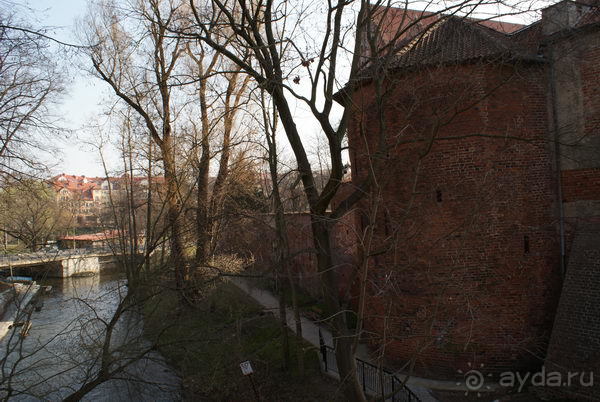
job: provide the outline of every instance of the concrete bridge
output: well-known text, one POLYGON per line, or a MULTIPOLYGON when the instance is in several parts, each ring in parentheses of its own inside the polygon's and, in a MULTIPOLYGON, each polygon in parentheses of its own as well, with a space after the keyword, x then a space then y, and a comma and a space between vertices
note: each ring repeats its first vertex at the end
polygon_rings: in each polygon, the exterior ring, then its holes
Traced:
POLYGON ((99 273, 101 260, 109 260, 115 256, 114 252, 109 249, 71 249, 67 250, 43 251, 32 253, 26 253, 14 255, 0 255, 0 270, 12 269, 16 272, 33 276, 61 277, 62 278, 80 275, 95 274, 99 273))

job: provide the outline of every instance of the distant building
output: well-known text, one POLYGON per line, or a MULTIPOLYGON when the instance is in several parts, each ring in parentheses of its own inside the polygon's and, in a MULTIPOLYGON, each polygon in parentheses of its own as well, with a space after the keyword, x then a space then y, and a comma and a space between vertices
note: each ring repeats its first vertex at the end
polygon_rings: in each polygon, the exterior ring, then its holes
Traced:
MULTIPOLYGON (((111 212, 113 208, 122 209, 128 193, 131 192, 134 200, 138 203, 144 201, 149 187, 149 181, 147 177, 133 177, 131 181, 128 175, 117 177, 91 177, 63 174, 52 177, 49 181, 51 185, 56 191, 57 199, 69 208, 74 216, 77 227, 95 227, 100 225, 111 212)), ((164 182, 164 177, 153 177, 152 181, 159 190, 164 182)))
POLYGON ((120 232, 116 230, 108 230, 110 231, 99 232, 99 233, 59 237, 57 241, 59 249, 88 248, 103 248, 108 247, 116 241, 120 237, 120 232))

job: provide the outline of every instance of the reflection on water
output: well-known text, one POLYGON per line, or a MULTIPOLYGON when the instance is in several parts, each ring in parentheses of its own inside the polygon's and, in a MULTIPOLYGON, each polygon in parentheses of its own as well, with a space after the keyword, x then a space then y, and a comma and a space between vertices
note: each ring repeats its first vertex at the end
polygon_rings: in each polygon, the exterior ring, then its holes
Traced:
POLYGON ((117 323, 109 347, 105 347, 106 329, 119 303, 128 292, 124 280, 114 276, 102 276, 45 280, 40 284, 52 286, 52 291, 40 297, 43 307, 41 311, 32 313, 32 326, 29 336, 20 342, 17 335, 5 337, 0 344, 0 355, 2 359, 1 388, 14 390, 11 400, 61 400, 95 377, 98 372, 103 349, 109 353, 110 361, 109 371, 122 366, 124 368, 110 380, 100 385, 87 395, 84 400, 105 401, 161 401, 180 400, 180 379, 164 362, 161 356, 155 352, 144 353, 151 347, 143 337, 141 315, 132 309, 124 313, 117 323))

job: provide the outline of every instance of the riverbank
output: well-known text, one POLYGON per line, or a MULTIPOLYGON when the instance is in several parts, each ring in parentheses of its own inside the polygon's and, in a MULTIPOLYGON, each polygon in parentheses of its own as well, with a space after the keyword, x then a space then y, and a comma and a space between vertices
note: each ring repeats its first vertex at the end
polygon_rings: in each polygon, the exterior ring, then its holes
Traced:
MULTIPOLYGON (((181 400, 181 382, 178 376, 166 363, 160 354, 153 350, 148 340, 144 338, 142 317, 135 307, 123 311, 111 332, 110 349, 103 349, 106 344, 104 323, 110 322, 128 290, 123 274, 116 274, 77 278, 52 278, 39 281, 42 288, 51 286, 51 291, 40 291, 34 300, 33 309, 27 308, 32 325, 28 336, 24 338, 19 337, 20 327, 14 333, 11 328, 0 344, 3 361, 3 377, 0 383, 0 399, 8 398, 12 401, 47 400, 62 400, 78 391, 86 384, 93 384, 98 377, 99 359, 104 358, 110 359, 113 369, 123 368, 111 374, 108 380, 98 384, 82 399, 89 401, 177 401, 181 400), (100 354, 105 350, 106 358, 100 354)), ((22 306, 28 301, 22 300, 22 306)))
POLYGON ((40 286, 34 282, 30 284, 23 284, 17 283, 6 285, 0 294, 0 341, 11 331, 13 323, 26 318, 27 314, 26 308, 32 300, 39 292, 40 286))
POLYGON ((291 364, 290 370, 284 372, 279 321, 232 284, 221 281, 209 296, 193 307, 179 307, 176 292, 166 290, 145 305, 145 326, 146 336, 157 343, 161 352, 172 365, 178 369, 183 381, 183 395, 186 400, 255 400, 252 381, 261 400, 314 401, 342 399, 337 382, 323 376, 320 371, 316 347, 306 343, 299 346, 304 350, 306 368, 304 377, 300 377, 296 369, 295 354, 296 346, 293 334, 289 332, 291 364), (251 379, 242 375, 239 364, 250 360, 254 373, 251 379))

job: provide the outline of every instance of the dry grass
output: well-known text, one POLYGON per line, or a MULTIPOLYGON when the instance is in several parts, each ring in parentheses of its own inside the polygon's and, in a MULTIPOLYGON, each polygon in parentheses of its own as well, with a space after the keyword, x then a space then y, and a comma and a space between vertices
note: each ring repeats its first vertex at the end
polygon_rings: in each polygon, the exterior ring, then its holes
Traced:
MULTIPOLYGON (((321 375, 316 351, 307 344, 300 345, 305 352, 307 369, 304 377, 300 379, 293 360, 290 370, 284 370, 281 349, 281 330, 276 319, 272 315, 264 313, 260 307, 233 285, 221 282, 194 308, 180 308, 175 293, 169 292, 162 294, 146 306, 146 331, 151 339, 157 339, 162 353, 182 374, 185 400, 251 400, 255 399, 249 378, 243 376, 238 363, 251 360, 255 372, 253 379, 261 400, 286 401, 324 401, 340 399, 337 383, 321 375)), ((291 357, 295 356, 295 341, 290 335, 291 357)))

